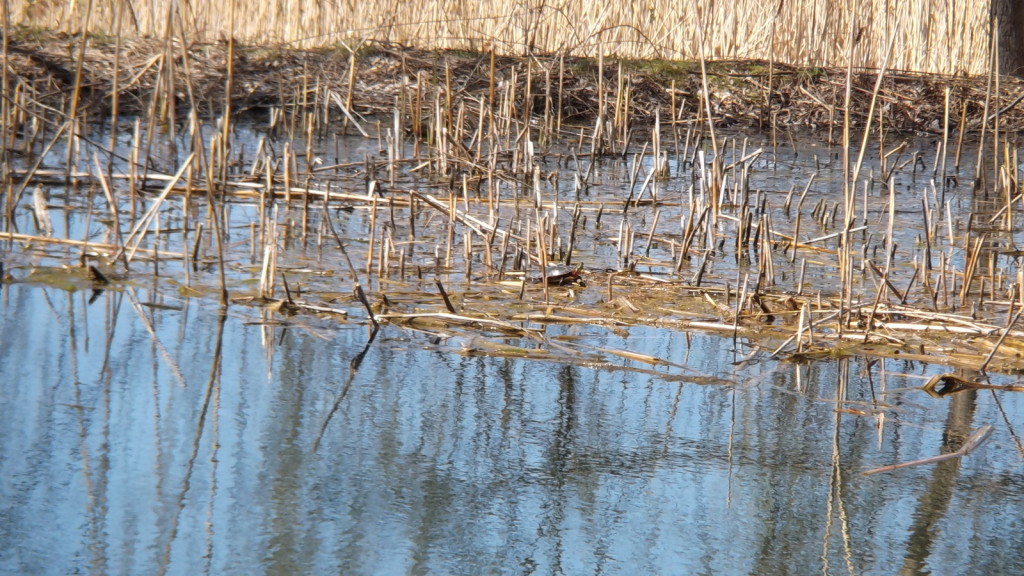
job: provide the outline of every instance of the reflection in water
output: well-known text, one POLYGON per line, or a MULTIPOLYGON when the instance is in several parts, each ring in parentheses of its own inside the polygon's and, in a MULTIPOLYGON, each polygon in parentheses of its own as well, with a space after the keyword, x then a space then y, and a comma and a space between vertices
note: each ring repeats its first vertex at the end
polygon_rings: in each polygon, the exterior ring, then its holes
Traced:
MULTIPOLYGON (((212 426, 209 435, 211 442, 210 455, 211 497, 216 491, 217 438, 220 372, 225 314, 221 313, 217 315, 217 324, 214 349, 211 356, 209 377, 205 387, 189 457, 186 463, 181 489, 177 499, 177 503, 165 545, 159 573, 165 575, 171 556, 171 549, 176 540, 181 516, 185 509, 186 497, 192 484, 192 476, 202 439, 208 435, 206 424, 208 414, 212 402, 214 406, 212 426)), ((206 540, 207 558, 211 557, 209 551, 211 544, 209 536, 206 540)), ((204 567, 209 571, 209 564, 204 567)))
MULTIPOLYGON (((387 326, 376 333, 332 319, 292 318, 284 328, 270 325, 254 310, 233 306, 223 316, 209 302, 178 300, 140 287, 106 291, 90 304, 88 294, 22 284, 4 285, 0 318, 0 488, 0 572, 7 574, 88 573, 126 574, 323 573, 365 574, 876 573, 968 572, 977 565, 1014 573, 1024 570, 1024 559, 1003 552, 1024 546, 1024 536, 1008 528, 1024 511, 1018 454, 1004 427, 1023 411, 1019 395, 1000 393, 931 398, 923 392, 886 392, 919 385, 931 370, 912 363, 847 359, 805 365, 749 365, 733 368, 732 340, 635 327, 621 333, 587 327, 588 342, 668 359, 719 382, 715 386, 582 366, 443 353, 428 336, 387 326), (982 422, 998 426, 992 441, 968 458, 866 477, 863 470, 955 449, 982 422), (884 419, 860 409, 879 397, 892 406, 884 419)), ((552 338, 573 328, 549 327, 552 338)))
MULTIPOLYGON (((931 471, 931 476, 919 498, 906 547, 907 551, 899 574, 916 574, 929 573, 928 562, 933 548, 942 544, 942 537, 962 537, 958 535, 943 535, 936 527, 947 513, 955 492, 961 464, 960 458, 938 462, 931 471)), ((955 395, 950 399, 948 413, 939 453, 945 454, 956 451, 971 434, 976 404, 977 392, 973 390, 955 395)))

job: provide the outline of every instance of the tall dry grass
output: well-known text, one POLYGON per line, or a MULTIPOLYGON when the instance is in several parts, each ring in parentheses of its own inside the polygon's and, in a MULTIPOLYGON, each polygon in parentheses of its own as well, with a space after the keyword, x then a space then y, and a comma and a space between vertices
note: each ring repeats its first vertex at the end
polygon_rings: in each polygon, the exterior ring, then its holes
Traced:
MULTIPOLYGON (((989 0, 943 0, 908 2, 889 0, 736 0, 730 3, 707 0, 649 0, 645 2, 573 0, 264 0, 235 3, 241 17, 233 31, 228 25, 231 2, 174 2, 190 40, 213 41, 230 35, 248 44, 287 44, 302 48, 342 43, 352 45, 363 39, 381 40, 427 48, 485 49, 492 46, 500 53, 519 54, 534 51, 580 56, 612 55, 630 58, 697 59, 697 21, 705 22, 706 56, 710 59, 768 59, 797 65, 848 66, 850 25, 855 29, 854 67, 878 68, 891 37, 897 36, 889 67, 893 69, 952 74, 985 74, 987 67, 989 0)), ((13 23, 78 32, 85 20, 85 1, 8 0, 13 23)), ((134 2, 122 26, 122 33, 163 37, 169 0, 134 2)), ((95 0, 90 32, 113 34, 118 0, 95 0)))

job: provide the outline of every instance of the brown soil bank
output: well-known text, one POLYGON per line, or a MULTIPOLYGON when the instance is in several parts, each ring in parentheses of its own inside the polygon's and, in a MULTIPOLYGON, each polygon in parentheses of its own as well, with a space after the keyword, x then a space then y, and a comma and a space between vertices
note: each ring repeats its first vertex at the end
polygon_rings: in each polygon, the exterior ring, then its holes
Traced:
MULTIPOLYGON (((365 46, 354 54, 338 49, 305 50, 235 45, 233 63, 232 100, 235 111, 273 106, 318 105, 344 107, 363 115, 390 114, 397 104, 416 105, 427 114, 439 106, 448 111, 468 103, 474 110, 487 103, 494 109, 502 102, 509 113, 552 116, 571 125, 592 122, 601 110, 632 123, 651 123, 658 113, 662 121, 692 122, 703 113, 701 68, 698 62, 654 60, 598 60, 552 56, 512 58, 460 51, 429 52, 381 43, 365 46)), ((111 38, 89 38, 82 62, 80 110, 95 115, 110 113, 116 85, 120 113, 134 113, 152 109, 153 104, 173 102, 180 113, 194 106, 204 113, 221 112, 229 74, 227 43, 181 45, 154 40, 129 40, 119 46, 111 38)), ((800 68, 754 60, 710 62, 707 67, 711 109, 717 125, 775 126, 823 129, 842 124, 846 89, 846 69, 800 68)), ((887 70, 881 86, 877 112, 887 130, 941 132, 948 114, 950 131, 979 129, 986 117, 1004 130, 1024 131, 1024 80, 1006 77, 996 79, 935 76, 887 70)), ((16 90, 56 110, 68 110, 75 83, 82 37, 22 31, 7 39, 7 91, 16 90)), ((879 72, 863 69, 853 73, 850 111, 855 126, 863 124, 879 72)))

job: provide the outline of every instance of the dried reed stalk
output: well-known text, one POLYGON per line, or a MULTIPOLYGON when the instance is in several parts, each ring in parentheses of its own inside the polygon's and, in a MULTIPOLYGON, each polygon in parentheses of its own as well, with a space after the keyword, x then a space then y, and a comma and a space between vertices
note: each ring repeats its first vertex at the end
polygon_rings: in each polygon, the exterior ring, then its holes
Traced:
MULTIPOLYGON (((852 64, 859 68, 878 68, 885 57, 885 47, 891 37, 900 36, 900 46, 889 65, 894 69, 957 74, 983 74, 988 70, 989 2, 952 1, 896 3, 886 0, 866 0, 848 5, 836 0, 793 0, 779 3, 754 0, 727 2, 660 0, 639 3, 622 1, 597 3, 586 0, 566 0, 556 3, 511 2, 499 0, 455 4, 445 0, 417 0, 406 2, 312 2, 295 11, 287 0, 243 4, 247 17, 231 25, 233 3, 206 2, 190 4, 188 28, 195 40, 209 42, 225 37, 256 44, 289 44, 304 48, 335 45, 358 46, 364 38, 432 49, 454 49, 521 54, 553 53, 594 57, 603 52, 630 58, 697 59, 700 48, 695 31, 703 24, 708 59, 762 59, 799 65, 844 65, 852 39, 846 32, 855 21, 862 28, 857 37, 864 48, 852 64)), ((89 11, 74 3, 69 11, 65 3, 12 0, 9 7, 13 24, 52 28, 71 33, 80 31, 89 11)), ((155 0, 134 6, 133 34, 161 37, 170 25, 166 17, 174 1, 155 0)), ((120 0, 96 0, 90 31, 114 36, 120 0)))

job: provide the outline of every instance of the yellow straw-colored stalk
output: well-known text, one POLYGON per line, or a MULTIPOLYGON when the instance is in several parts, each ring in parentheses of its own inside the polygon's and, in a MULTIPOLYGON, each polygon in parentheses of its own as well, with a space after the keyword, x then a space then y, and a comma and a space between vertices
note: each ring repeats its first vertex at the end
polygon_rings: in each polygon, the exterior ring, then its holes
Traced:
MULTIPOLYGON (((703 13, 706 59, 768 59, 794 65, 845 66, 852 25, 858 45, 856 68, 879 68, 891 38, 896 37, 889 69, 951 74, 983 74, 987 70, 990 0, 938 0, 927 2, 894 2, 890 0, 863 0, 852 4, 839 0, 810 0, 713 2, 709 0, 650 0, 646 2, 573 0, 509 2, 505 0, 382 0, 374 2, 263 0, 238 6, 247 16, 230 28, 230 3, 200 2, 176 4, 192 40, 207 41, 233 37, 248 44, 285 43, 299 48, 348 44, 368 39, 392 42, 428 49, 462 49, 482 51, 492 47, 501 54, 550 53, 594 57, 602 50, 608 55, 629 58, 697 59, 700 37, 697 33, 698 9, 703 13)), ((15 0, 10 2, 12 24, 79 32, 87 15, 79 3, 42 2, 15 0)), ((154 0, 136 4, 125 33, 161 37, 167 24, 167 0, 154 0)), ((114 35, 119 0, 95 0, 90 31, 114 35)))

